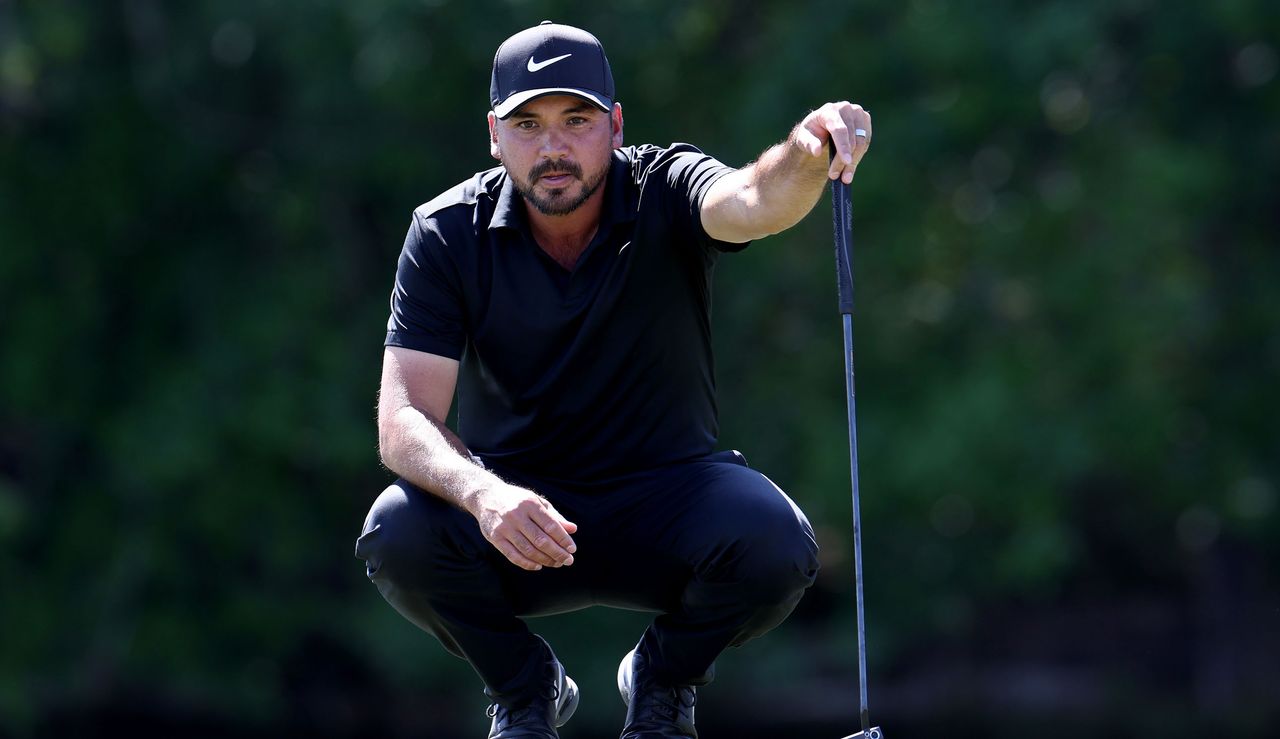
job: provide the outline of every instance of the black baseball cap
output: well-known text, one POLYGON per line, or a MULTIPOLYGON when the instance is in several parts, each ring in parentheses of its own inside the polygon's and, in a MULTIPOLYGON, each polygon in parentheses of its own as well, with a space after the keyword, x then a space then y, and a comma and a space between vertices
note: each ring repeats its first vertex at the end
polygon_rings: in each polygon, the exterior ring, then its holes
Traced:
POLYGON ((543 95, 562 94, 577 96, 607 111, 613 108, 614 83, 609 63, 599 40, 587 31, 547 20, 510 37, 500 45, 495 55, 491 80, 491 107, 498 118, 504 119, 526 102, 543 95))

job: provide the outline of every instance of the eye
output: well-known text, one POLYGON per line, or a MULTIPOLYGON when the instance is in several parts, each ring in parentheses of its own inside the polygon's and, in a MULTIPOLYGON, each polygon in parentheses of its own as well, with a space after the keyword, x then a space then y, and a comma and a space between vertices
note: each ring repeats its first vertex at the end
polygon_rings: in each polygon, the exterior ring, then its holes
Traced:
POLYGON ((589 122, 587 118, 580 116, 572 116, 568 121, 569 125, 574 126, 579 126, 587 124, 589 122))
POLYGON ((526 119, 521 121, 516 124, 519 129, 527 131, 535 129, 537 125, 534 121, 526 119))

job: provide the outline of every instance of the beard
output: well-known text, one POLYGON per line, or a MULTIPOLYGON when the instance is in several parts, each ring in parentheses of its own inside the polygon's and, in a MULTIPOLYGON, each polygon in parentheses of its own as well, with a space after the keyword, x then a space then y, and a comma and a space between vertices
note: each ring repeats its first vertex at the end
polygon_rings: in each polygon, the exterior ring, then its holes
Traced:
POLYGON ((547 160, 535 165, 529 172, 527 180, 521 181, 519 177, 512 176, 512 181, 516 190, 543 215, 552 216, 568 215, 577 209, 602 186, 609 171, 612 157, 602 165, 599 171, 593 173, 588 179, 584 179, 581 166, 573 162, 558 162, 547 160), (540 178, 549 174, 568 174, 581 184, 581 189, 575 197, 568 192, 569 187, 557 188, 545 195, 540 195, 535 189, 536 184, 540 178))

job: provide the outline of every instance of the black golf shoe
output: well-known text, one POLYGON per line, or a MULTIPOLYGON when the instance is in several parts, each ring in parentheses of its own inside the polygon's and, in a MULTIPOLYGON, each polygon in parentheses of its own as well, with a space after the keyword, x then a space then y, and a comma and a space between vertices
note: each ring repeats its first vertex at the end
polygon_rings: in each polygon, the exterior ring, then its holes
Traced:
POLYGON ((554 664, 554 673, 544 685, 542 691, 530 702, 520 707, 508 709, 496 703, 489 706, 488 715, 493 719, 488 739, 558 739, 556 728, 562 726, 570 719, 577 707, 579 698, 577 685, 566 674, 558 659, 554 664))
POLYGON ((696 689, 688 685, 667 685, 659 683, 647 672, 644 658, 632 650, 621 662, 618 673, 618 687, 627 709, 626 723, 620 739, 698 739, 694 722, 694 709, 696 702, 696 689))

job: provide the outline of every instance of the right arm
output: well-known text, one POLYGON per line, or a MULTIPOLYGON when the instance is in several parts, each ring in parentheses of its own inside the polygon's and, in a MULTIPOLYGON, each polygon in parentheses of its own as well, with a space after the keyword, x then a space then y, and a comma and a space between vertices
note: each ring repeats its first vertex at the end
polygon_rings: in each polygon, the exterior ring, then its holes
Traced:
POLYGON ((385 349, 378 407, 379 452, 384 466, 413 484, 449 502, 475 517, 485 538, 514 564, 527 570, 571 565, 576 548, 570 535, 578 529, 544 499, 529 490, 507 483, 474 462, 464 444, 444 423, 450 409, 456 384, 459 364, 457 360, 391 345, 385 349))

